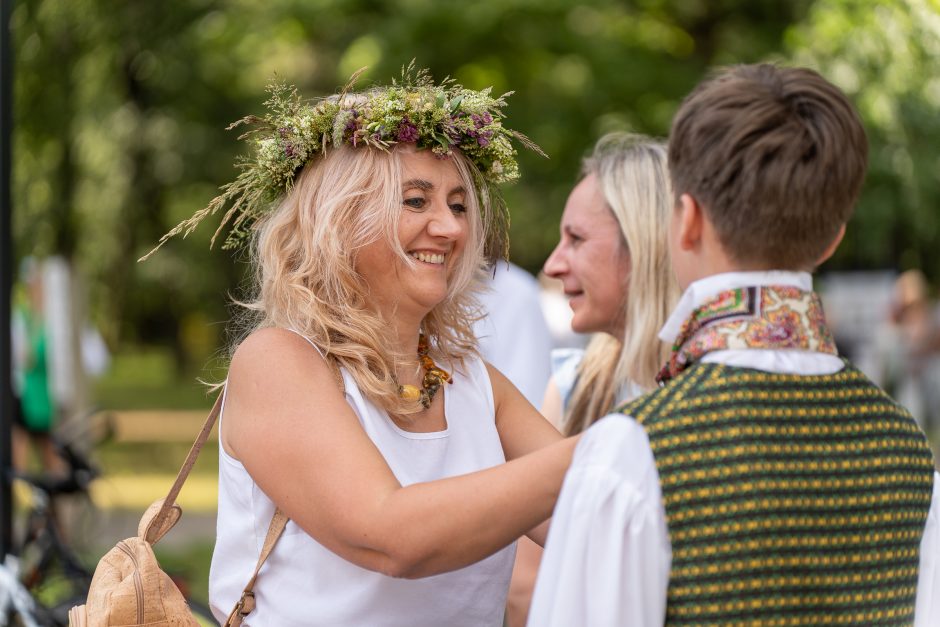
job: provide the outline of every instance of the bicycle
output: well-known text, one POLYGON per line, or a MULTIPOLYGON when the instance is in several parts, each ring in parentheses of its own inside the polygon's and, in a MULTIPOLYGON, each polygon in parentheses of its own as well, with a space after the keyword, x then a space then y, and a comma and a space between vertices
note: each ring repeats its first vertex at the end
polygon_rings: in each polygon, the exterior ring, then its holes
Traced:
MULTIPOLYGON (((68 625, 68 609, 86 596, 93 575, 64 539, 55 501, 66 495, 78 495, 83 498, 89 498, 89 487, 101 472, 76 446, 57 435, 52 438, 55 449, 65 464, 65 475, 32 474, 10 471, 5 479, 25 483, 30 493, 29 506, 24 518, 22 539, 16 548, 16 554, 6 556, 3 567, 0 603, 0 625, 15 624, 46 626, 54 627, 68 625)), ((106 427, 105 434, 100 440, 109 438, 113 430, 109 414, 104 416, 106 427)))
POLYGON ((5 627, 12 624, 19 624, 25 627, 41 627, 39 611, 30 593, 19 579, 19 563, 17 557, 9 553, 0 565, 0 625, 5 627), (17 622, 13 623, 14 618, 17 622))
MULTIPOLYGON (((102 474, 100 470, 73 442, 87 439, 89 428, 87 419, 80 434, 73 429, 60 432, 52 439, 57 451, 65 463, 65 474, 61 476, 33 475, 9 471, 4 478, 10 481, 19 481, 27 485, 31 495, 29 508, 24 517, 23 534, 15 555, 7 555, 0 565, 0 627, 19 625, 26 627, 68 627, 68 609, 85 601, 93 575, 63 535, 63 530, 55 505, 57 499, 71 494, 90 501, 89 485, 102 474)), ((99 444, 112 437, 114 430, 113 415, 95 414, 103 425, 103 432, 93 442, 99 444)), ((216 624, 208 608, 190 601, 192 611, 202 625, 216 624)))

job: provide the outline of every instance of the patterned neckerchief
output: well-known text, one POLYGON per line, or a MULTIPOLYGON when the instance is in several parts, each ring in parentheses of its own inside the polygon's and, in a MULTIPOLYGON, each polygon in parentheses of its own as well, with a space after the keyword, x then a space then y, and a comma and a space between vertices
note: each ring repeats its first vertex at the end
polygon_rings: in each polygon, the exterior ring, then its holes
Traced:
POLYGON ((836 345, 827 327, 819 296, 812 292, 789 286, 764 286, 732 289, 721 292, 698 307, 683 324, 673 345, 671 357, 655 379, 662 384, 711 351, 750 349, 811 351, 837 355, 836 345))

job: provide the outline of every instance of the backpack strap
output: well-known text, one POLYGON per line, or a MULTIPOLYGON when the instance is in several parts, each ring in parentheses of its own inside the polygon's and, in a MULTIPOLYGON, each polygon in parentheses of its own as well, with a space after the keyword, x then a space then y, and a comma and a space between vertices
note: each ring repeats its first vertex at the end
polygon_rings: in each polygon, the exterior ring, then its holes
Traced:
MULTIPOLYGON (((139 526, 138 535, 152 545, 158 541, 174 526, 181 516, 181 508, 174 502, 179 493, 220 414, 224 395, 224 391, 218 395, 208 416, 166 497, 154 502, 145 513, 139 526)), ((225 623, 225 627, 237 627, 241 625, 244 617, 252 611, 255 607, 253 588, 259 572, 284 530, 289 519, 278 507, 273 515, 256 567, 238 602, 225 623)), ((340 374, 339 378, 341 389, 345 389, 340 374)))
POLYGON ((242 595, 229 615, 223 627, 239 627, 246 616, 255 609, 255 599, 253 589, 260 570, 283 531, 289 519, 278 507, 272 519, 254 572, 244 589, 242 595))
MULTIPOLYGON (((222 627, 240 627, 245 617, 255 609, 255 597, 253 589, 260 570, 283 532, 289 519, 281 510, 277 507, 269 525, 268 531, 254 572, 244 589, 241 596, 222 627)), ((344 380, 338 362, 328 354, 325 358, 342 394, 346 391, 344 380)), ((314 349, 320 350, 314 343, 314 349)))
POLYGON ((215 402, 188 454, 174 482, 165 498, 151 506, 154 510, 157 503, 160 503, 159 510, 145 523, 142 519, 140 527, 140 537, 153 546, 176 522, 180 518, 181 511, 175 501, 184 483, 191 471, 199 454, 220 414, 224 395, 224 387, 217 397, 215 402))

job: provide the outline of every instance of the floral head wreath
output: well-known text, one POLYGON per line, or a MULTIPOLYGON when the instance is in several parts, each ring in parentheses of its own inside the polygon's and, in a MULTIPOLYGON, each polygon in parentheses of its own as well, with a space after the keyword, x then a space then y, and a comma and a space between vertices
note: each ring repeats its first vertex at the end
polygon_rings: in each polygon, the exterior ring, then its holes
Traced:
POLYGON ((314 157, 327 151, 329 146, 348 145, 386 150, 397 144, 412 143, 445 159, 458 148, 471 163, 487 233, 486 256, 492 260, 507 256, 509 212, 495 185, 518 179, 519 173, 513 139, 544 157, 545 153, 524 135, 503 126, 505 99, 511 92, 493 99, 488 88, 481 91, 467 90, 449 78, 436 86, 427 70, 416 70, 413 61, 391 85, 356 93, 350 91, 362 70, 354 74, 340 94, 304 103, 294 87, 275 84, 269 87, 268 112, 260 117, 250 115, 228 126, 228 130, 243 125, 255 127, 240 136, 254 148, 253 155, 238 160, 239 177, 221 188, 221 193, 204 208, 165 234, 155 248, 140 260, 145 260, 178 233, 187 236, 205 218, 229 206, 212 239, 212 244, 228 223, 232 225, 222 248, 235 248, 244 243, 253 223, 277 206, 278 202, 291 190, 297 174, 314 157))

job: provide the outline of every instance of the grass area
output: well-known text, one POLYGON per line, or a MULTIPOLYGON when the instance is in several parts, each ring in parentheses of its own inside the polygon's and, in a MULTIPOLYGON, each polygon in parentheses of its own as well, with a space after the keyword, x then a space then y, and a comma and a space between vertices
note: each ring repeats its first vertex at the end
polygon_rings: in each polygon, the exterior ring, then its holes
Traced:
MULTIPOLYGON (((114 441, 103 444, 97 449, 96 456, 104 472, 105 477, 121 475, 158 474, 168 475, 171 482, 179 470, 190 448, 198 430, 198 425, 193 427, 191 439, 172 442, 128 442, 114 441)), ((218 443, 210 437, 199 456, 191 472, 191 478, 200 475, 216 478, 218 473, 218 443)))
POLYGON ((211 404, 208 388, 197 380, 219 381, 224 377, 224 370, 212 365, 205 369, 187 373, 178 373, 171 351, 162 347, 142 347, 115 354, 108 373, 94 383, 93 396, 98 406, 110 409, 188 409, 209 408, 211 404))
MULTIPOLYGON (((111 474, 99 479, 92 485, 91 492, 94 503, 99 508, 142 513, 151 503, 165 496, 174 479, 174 475, 147 473, 131 475, 119 475, 111 474)), ((218 484, 215 476, 190 475, 176 501, 185 512, 214 514, 217 508, 217 498, 218 484)))

